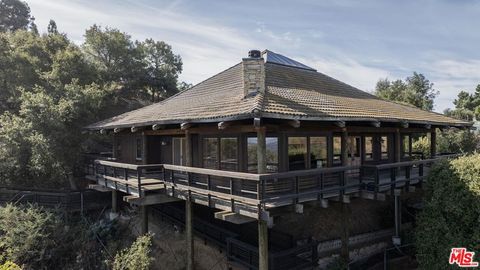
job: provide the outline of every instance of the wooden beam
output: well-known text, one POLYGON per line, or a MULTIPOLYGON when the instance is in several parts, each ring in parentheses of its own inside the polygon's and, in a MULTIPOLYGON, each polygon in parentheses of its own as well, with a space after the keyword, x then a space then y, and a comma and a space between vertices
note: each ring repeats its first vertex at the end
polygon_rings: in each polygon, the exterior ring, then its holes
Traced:
POLYGON ((381 127, 381 122, 377 121, 372 121, 371 124, 372 126, 377 128, 381 127))
POLYGON ((172 202, 181 201, 182 200, 162 194, 151 194, 140 198, 140 197, 132 195, 124 196, 122 200, 133 205, 141 206, 144 205, 150 205, 168 203, 172 202))
POLYGON ((254 118, 254 124, 253 122, 254 126, 255 127, 260 127, 261 123, 261 118, 256 118, 258 117, 254 118))
POLYGON ((293 127, 295 128, 299 128, 301 124, 300 120, 295 120, 297 119, 288 121, 288 124, 293 127))
POLYGON ((235 213, 228 211, 220 211, 222 212, 217 212, 214 214, 215 218, 232 223, 237 224, 243 224, 247 223, 254 222, 256 219, 238 214, 239 213, 235 213))
POLYGON ((191 126, 192 128, 192 124, 190 123, 184 122, 186 123, 181 123, 180 128, 181 126, 181 130, 186 130, 190 128, 191 126))
POLYGON ((334 122, 334 125, 341 128, 345 128, 346 126, 346 122, 344 121, 338 121, 334 122))
POLYGON ((219 122, 217 125, 219 130, 223 130, 230 126, 233 123, 229 122, 227 122, 221 121, 223 122, 219 122))
POLYGON ((122 131, 124 129, 120 128, 114 128, 113 132, 114 130, 114 133, 118 133, 122 131))
POLYGON ((436 154, 436 129, 434 128, 432 128, 430 134, 430 158, 435 158, 436 154))
POLYGON ((100 134, 105 135, 107 134, 107 130, 105 129, 101 129, 100 132, 100 134))
POLYGON ((140 128, 138 127, 132 126, 131 128, 131 132, 134 133, 140 130, 140 128))
POLYGON ((153 126, 152 124, 152 130, 157 130, 164 129, 165 127, 165 125, 158 124, 154 124, 153 126))
POLYGON ((87 186, 89 187, 87 188, 91 189, 101 192, 110 192, 113 190, 109 188, 108 188, 103 185, 93 184, 91 184, 87 186))

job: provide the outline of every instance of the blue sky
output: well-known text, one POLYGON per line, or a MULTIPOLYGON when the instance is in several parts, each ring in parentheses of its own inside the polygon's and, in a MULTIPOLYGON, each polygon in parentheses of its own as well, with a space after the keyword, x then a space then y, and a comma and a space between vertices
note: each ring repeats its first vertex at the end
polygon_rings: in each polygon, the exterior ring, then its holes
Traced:
POLYGON ((268 49, 283 54, 315 68, 319 71, 367 91, 372 91, 379 78, 399 79, 407 77, 415 71, 422 73, 433 82, 440 95, 436 100, 436 112, 453 106, 452 102, 460 90, 473 91, 480 80, 480 0, 458 0, 374 1, 368 0, 356 1, 338 0, 308 1, 304 0, 288 1, 160 1, 147 0, 131 1, 98 0, 94 1, 65 0, 27 0, 40 30, 44 31, 50 19, 55 19, 60 31, 64 32, 77 43, 81 44, 85 29, 94 23, 117 28, 130 34, 135 39, 152 38, 165 41, 173 46, 174 51, 183 57, 184 69, 180 79, 192 83, 197 83, 239 62, 247 53, 249 49, 268 49))

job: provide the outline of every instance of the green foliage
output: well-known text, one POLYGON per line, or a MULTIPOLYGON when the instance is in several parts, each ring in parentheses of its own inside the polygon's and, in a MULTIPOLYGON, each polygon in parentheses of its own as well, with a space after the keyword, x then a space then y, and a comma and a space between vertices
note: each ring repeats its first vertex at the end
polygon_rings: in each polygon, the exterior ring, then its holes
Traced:
POLYGON ((378 81, 376 86, 375 95, 384 99, 412 105, 421 109, 430 111, 433 110, 434 104, 434 100, 438 93, 433 87, 433 84, 421 74, 414 72, 413 76, 407 77, 405 81, 397 80, 392 82, 387 79, 378 81))
POLYGON ((415 139, 412 145, 412 151, 414 152, 418 152, 422 153, 424 158, 429 158, 430 156, 430 139, 426 136, 422 136, 417 139, 415 139))
POLYGON ((151 252, 152 236, 148 234, 139 237, 130 247, 123 250, 116 255, 113 264, 113 270, 148 270, 153 259, 150 254, 151 252))
POLYGON ((480 153, 450 161, 445 160, 435 165, 429 174, 426 186, 425 207, 418 217, 418 223, 416 229, 417 258, 421 269, 456 269, 456 266, 448 266, 448 260, 451 247, 465 247, 470 251, 480 252, 480 213, 480 153))
POLYGON ((50 251, 55 244, 52 234, 60 225, 59 220, 51 213, 40 208, 32 207, 19 208, 12 205, 8 205, 4 207, 0 207, 0 262, 11 261, 20 262, 23 264, 29 264, 28 268, 41 269, 50 263, 51 255, 50 251))
POLYGON ((460 119, 469 121, 473 121, 475 119, 480 119, 480 83, 476 88, 475 92, 471 94, 465 91, 461 91, 458 95, 457 99, 454 101, 455 109, 447 109, 443 112, 447 115, 460 119))
POLYGON ((0 270, 21 270, 21 268, 17 265, 14 263, 10 261, 6 261, 3 265, 0 265, 0 270))
POLYGON ((480 139, 478 135, 472 132, 465 130, 448 129, 438 133, 437 138, 437 152, 442 153, 460 153, 469 154, 479 149, 480 139))
POLYGON ((24 2, 17 0, 0 0, 0 32, 15 31, 20 29, 27 30, 29 25, 33 22, 33 18, 30 17, 30 9, 26 2, 24 2))
POLYGON ((102 80, 110 82, 117 82, 122 85, 123 95, 130 97, 138 97, 149 96, 151 101, 154 102, 161 100, 178 92, 177 85, 178 74, 182 71, 182 61, 180 56, 173 53, 171 46, 162 41, 155 41, 152 39, 147 39, 143 42, 135 41, 127 34, 117 29, 107 28, 104 29, 96 25, 94 25, 86 31, 83 49, 87 56, 88 60, 98 67, 102 80))

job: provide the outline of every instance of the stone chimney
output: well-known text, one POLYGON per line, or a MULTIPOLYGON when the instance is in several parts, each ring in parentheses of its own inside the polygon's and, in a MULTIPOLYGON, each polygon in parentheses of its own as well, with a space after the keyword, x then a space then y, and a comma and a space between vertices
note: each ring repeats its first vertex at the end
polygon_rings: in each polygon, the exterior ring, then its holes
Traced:
POLYGON ((258 50, 250 50, 247 58, 243 58, 242 63, 243 69, 244 89, 244 93, 245 97, 252 96, 258 93, 265 93, 265 69, 264 60, 261 56, 261 52, 258 50))

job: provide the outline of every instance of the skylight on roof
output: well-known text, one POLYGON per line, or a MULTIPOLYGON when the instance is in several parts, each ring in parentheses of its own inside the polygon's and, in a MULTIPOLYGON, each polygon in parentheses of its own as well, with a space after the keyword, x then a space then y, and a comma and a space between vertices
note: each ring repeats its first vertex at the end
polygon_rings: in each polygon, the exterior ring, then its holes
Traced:
POLYGON ((266 62, 273 63, 286 66, 315 71, 317 70, 315 69, 314 69, 299 62, 289 58, 280 54, 278 54, 268 50, 262 51, 262 55, 266 62))

